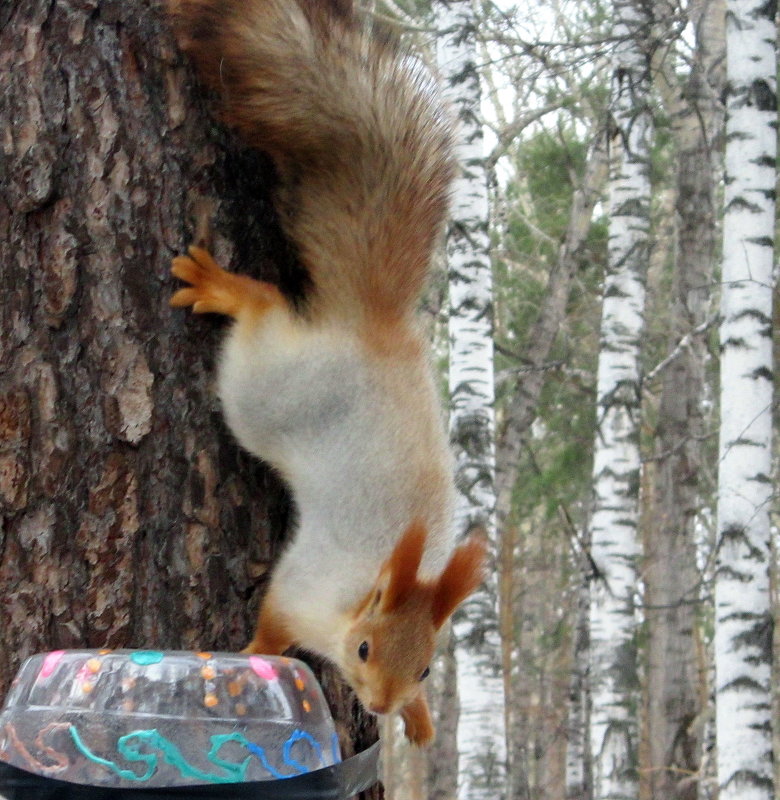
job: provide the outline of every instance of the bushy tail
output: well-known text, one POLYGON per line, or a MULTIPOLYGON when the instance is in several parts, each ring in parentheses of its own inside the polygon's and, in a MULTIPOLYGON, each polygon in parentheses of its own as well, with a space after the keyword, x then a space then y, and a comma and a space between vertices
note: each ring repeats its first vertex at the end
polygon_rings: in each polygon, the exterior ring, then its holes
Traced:
POLYGON ((407 315, 417 304, 427 274, 431 253, 446 213, 449 184, 454 171, 449 126, 440 109, 432 84, 415 60, 401 56, 385 37, 372 35, 356 17, 348 0, 169 0, 184 49, 193 57, 205 79, 222 94, 226 117, 250 144, 268 152, 276 162, 281 178, 280 206, 283 222, 314 282, 313 313, 393 321, 407 315))

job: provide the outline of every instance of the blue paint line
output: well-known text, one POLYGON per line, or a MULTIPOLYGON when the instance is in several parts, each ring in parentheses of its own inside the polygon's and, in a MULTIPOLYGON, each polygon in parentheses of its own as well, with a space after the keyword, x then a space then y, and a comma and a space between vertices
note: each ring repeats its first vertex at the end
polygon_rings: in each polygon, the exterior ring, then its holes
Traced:
POLYGON ((317 755, 319 764, 324 766, 324 762, 322 749, 319 744, 309 733, 298 730, 296 729, 284 744, 283 749, 283 758, 284 762, 295 769, 299 770, 299 774, 305 774, 311 770, 292 758, 291 751, 293 746, 300 741, 306 741, 311 745, 317 755))
POLYGON ((338 736, 336 732, 334 731, 331 736, 331 747, 333 762, 334 764, 338 764, 342 761, 340 748, 338 736))

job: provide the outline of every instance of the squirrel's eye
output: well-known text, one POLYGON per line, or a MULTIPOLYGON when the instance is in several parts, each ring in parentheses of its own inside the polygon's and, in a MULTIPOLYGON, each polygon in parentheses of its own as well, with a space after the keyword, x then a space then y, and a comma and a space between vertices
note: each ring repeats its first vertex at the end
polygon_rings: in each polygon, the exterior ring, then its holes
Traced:
POLYGON ((367 661, 369 653, 369 646, 367 641, 363 641, 360 645, 358 650, 358 654, 360 658, 363 662, 367 661))
POLYGON ((430 673, 430 667, 426 667, 424 671, 422 673, 419 680, 422 681, 426 679, 430 673))

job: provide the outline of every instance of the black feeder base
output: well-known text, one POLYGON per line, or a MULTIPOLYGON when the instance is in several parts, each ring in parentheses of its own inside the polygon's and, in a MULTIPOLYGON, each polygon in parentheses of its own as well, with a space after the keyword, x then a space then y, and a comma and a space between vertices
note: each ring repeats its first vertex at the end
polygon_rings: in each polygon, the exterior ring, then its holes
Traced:
POLYGON ((255 782, 146 788, 117 788, 78 784, 45 777, 0 762, 0 800, 172 800, 177 797, 192 800, 344 800, 373 786, 378 780, 380 745, 378 741, 366 750, 335 765, 287 779, 255 782))

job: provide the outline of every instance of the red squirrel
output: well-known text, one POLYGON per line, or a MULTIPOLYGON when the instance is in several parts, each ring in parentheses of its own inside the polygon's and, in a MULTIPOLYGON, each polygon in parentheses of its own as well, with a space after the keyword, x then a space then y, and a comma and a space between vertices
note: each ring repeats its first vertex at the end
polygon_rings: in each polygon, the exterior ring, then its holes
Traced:
POLYGON ((276 468, 290 485, 299 510, 299 525, 274 570, 260 609, 256 633, 245 652, 280 654, 293 644, 323 654, 339 667, 366 708, 377 714, 400 712, 409 741, 422 745, 432 741, 434 730, 422 686, 435 646, 436 634, 461 601, 482 582, 485 553, 484 538, 474 535, 455 547, 453 524, 453 468, 432 369, 416 312, 447 211, 449 186, 455 170, 449 122, 437 102, 435 89, 419 63, 370 30, 346 0, 168 0, 179 39, 206 82, 222 94, 225 117, 250 143, 272 156, 280 178, 277 203, 283 225, 312 281, 305 308, 297 310, 274 285, 223 270, 203 248, 173 259, 173 274, 190 285, 175 292, 171 305, 226 315, 235 319, 219 357, 218 392, 229 428, 244 447, 276 468))

